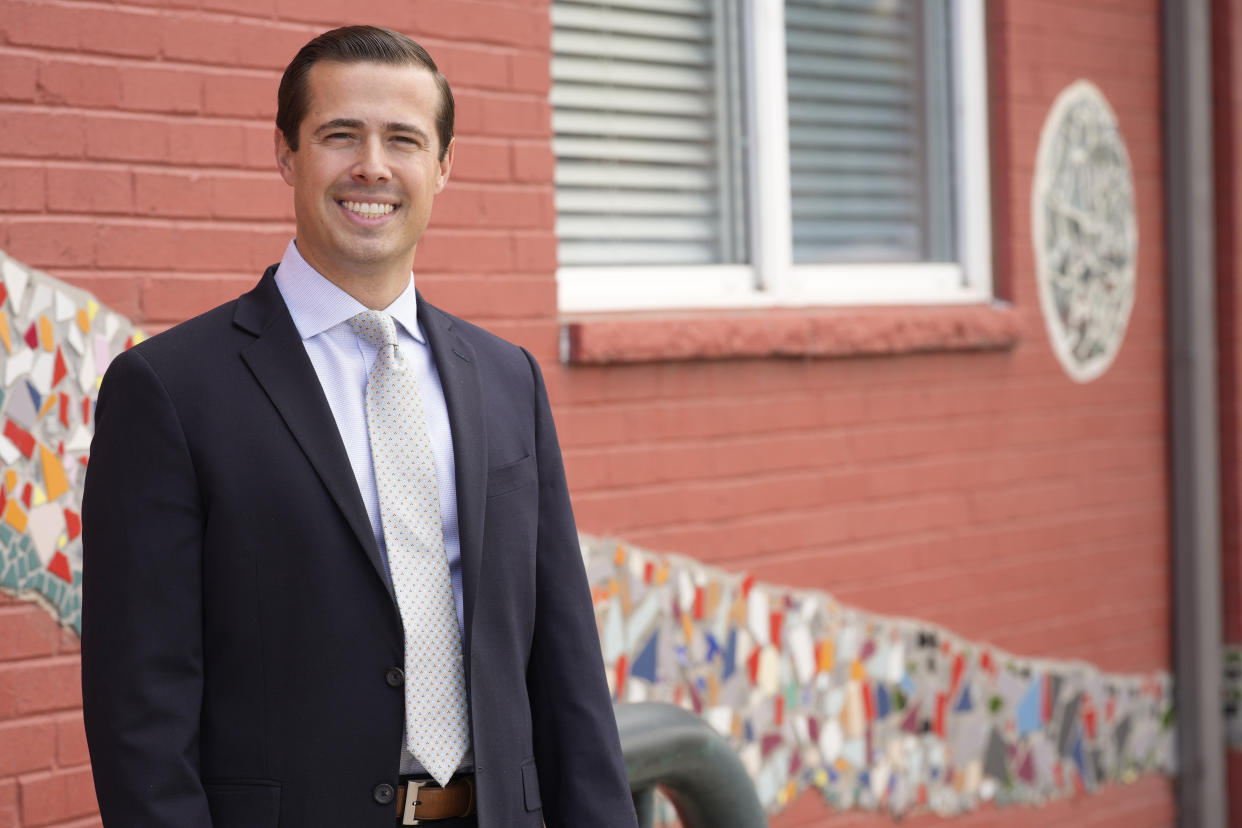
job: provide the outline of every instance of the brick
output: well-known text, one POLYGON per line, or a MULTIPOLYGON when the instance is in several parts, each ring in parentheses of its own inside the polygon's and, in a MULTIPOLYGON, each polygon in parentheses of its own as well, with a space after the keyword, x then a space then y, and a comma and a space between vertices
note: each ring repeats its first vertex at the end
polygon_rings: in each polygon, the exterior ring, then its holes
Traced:
POLYGON ((513 269, 513 260, 510 239, 503 235, 440 229, 433 233, 429 233, 419 242, 415 265, 416 269, 447 272, 503 272, 513 269))
POLYGON ((551 63, 550 54, 545 50, 531 52, 521 52, 509 55, 509 75, 511 88, 516 91, 532 93, 546 98, 551 88, 551 63))
POLYGON ((484 139, 465 134, 459 124, 459 136, 456 140, 455 157, 449 188, 453 186, 452 181, 489 182, 501 182, 511 180, 510 156, 508 146, 505 142, 492 139, 484 139))
POLYGON ((16 101, 31 102, 37 99, 38 60, 32 56, 9 53, 0 54, 0 101, 16 101))
POLYGON ((242 127, 241 139, 243 145, 244 163, 248 168, 270 171, 276 171, 275 152, 275 137, 274 114, 271 122, 258 125, 247 124, 242 127))
POLYGON ((57 648, 57 654, 61 655, 70 654, 79 654, 81 642, 79 637, 75 631, 69 628, 61 626, 60 631, 60 638, 57 648))
POLYGON ((224 279, 216 277, 189 278, 181 277, 151 277, 144 280, 142 288, 143 306, 147 317, 156 320, 180 321, 208 310, 218 305, 231 300, 253 287, 254 277, 224 279))
POLYGON ((56 752, 57 762, 60 767, 71 767, 89 762, 89 755, 82 715, 79 711, 57 717, 55 721, 56 727, 56 752))
POLYGON ((129 110, 167 113, 194 114, 202 111, 203 81, 201 73, 180 67, 164 66, 125 66, 120 71, 121 96, 120 107, 129 110))
POLYGON ((0 828, 22 828, 19 799, 18 783, 16 779, 0 779, 0 828))
MULTIPOLYGON (((0 778, 17 774, 50 769, 53 765, 56 755, 56 725, 50 718, 33 719, 0 723, 0 745, 4 746, 0 753, 0 778)), ((0 818, 0 825, 4 824, 0 818)))
POLYGON ((9 607, 0 607, 0 662, 51 655, 56 652, 59 635, 59 628, 43 609, 31 603, 24 603, 9 607))
POLYGON ((164 162, 169 155, 168 123, 162 119, 122 114, 107 114, 79 118, 85 134, 85 152, 88 158, 100 160, 156 162, 164 162))
POLYGON ((46 178, 48 208, 54 212, 91 213, 131 213, 134 208, 133 188, 130 173, 122 169, 73 166, 73 167, 48 167, 46 178))
POLYGON ((45 197, 46 183, 44 168, 40 165, 9 162, 0 162, 0 205, 4 205, 4 209, 11 211, 42 211, 46 203, 45 197))
POLYGON ((21 812, 24 825, 33 827, 90 815, 98 811, 91 773, 89 766, 20 777, 21 812))
POLYGON ((189 268, 201 272, 224 271, 247 271, 251 269, 248 232, 226 226, 175 224, 157 221, 139 223, 109 224, 99 226, 97 264, 102 267, 166 271, 189 268))
POLYGON ((414 22, 413 34, 417 40, 419 36, 518 46, 547 48, 550 36, 550 22, 547 9, 531 9, 488 2, 473 2, 469 0, 457 0, 451 3, 440 3, 421 6, 414 22))
POLYGON ((525 271, 554 271, 557 265, 557 239, 551 231, 546 233, 523 233, 514 237, 514 261, 517 269, 525 271))
POLYGON ((134 209, 138 214, 152 216, 205 218, 211 216, 212 173, 187 172, 137 171, 133 173, 134 209))
POLYGON ((42 111, 19 110, 0 106, 0 119, 4 124, 4 129, 0 130, 0 157, 6 156, 52 158, 75 158, 83 156, 86 140, 83 120, 79 115, 42 111))
POLYGON ((167 14, 145 9, 113 8, 94 6, 83 6, 75 10, 78 18, 80 45, 84 51, 128 57, 153 58, 160 54, 160 32, 167 24, 167 14))
POLYGON ((512 144, 511 151, 513 178, 518 182, 550 185, 554 183, 556 159, 551 146, 548 142, 521 142, 512 144))
MULTIPOLYGON (((200 0, 184 0, 187 6, 201 7, 203 11, 214 11, 255 16, 265 18, 275 17, 276 7, 276 0, 200 0)), ((309 40, 314 34, 313 31, 305 40, 309 40)), ((155 3, 162 0, 150 0, 155 3)))
POLYGON ((249 266, 245 272, 254 274, 252 282, 271 265, 280 262, 289 242, 295 236, 295 227, 290 223, 285 225, 274 224, 255 229, 247 234, 249 245, 249 266))
POLYGON ((433 231, 439 228, 468 228, 482 225, 484 214, 484 190, 461 181, 447 187, 436 198, 430 226, 433 231))
MULTIPOLYGON (((316 28, 321 31, 330 26, 342 24, 342 9, 339 3, 332 0, 275 0, 276 15, 283 20, 322 24, 316 28)), ((383 25, 408 33, 409 21, 416 16, 421 16, 421 8, 418 15, 412 8, 393 8, 398 4, 375 2, 375 8, 368 6, 368 19, 378 25, 383 25)))
POLYGON ((482 135, 515 137, 547 138, 551 136, 551 108, 546 99, 489 94, 471 101, 481 109, 482 122, 479 131, 482 135))
MULTIPOLYGON (((164 128, 167 139, 167 160, 173 164, 195 166, 238 167, 247 165, 247 154, 246 137, 249 131, 244 125, 233 123, 221 123, 195 119, 169 122, 164 128)), ((269 166, 275 166, 270 160, 271 154, 269 150, 269 166)))
POLYGON ((213 217, 227 219, 254 219, 263 220, 280 219, 292 221, 294 217, 291 190, 275 172, 256 175, 215 175, 210 178, 210 210, 213 217))
POLYGON ((28 219, 9 219, 7 223, 9 231, 8 253, 26 264, 39 268, 84 266, 93 263, 95 257, 94 220, 70 218, 37 217, 28 219))
POLYGON ((81 707, 80 666, 78 659, 70 657, 0 664, 0 721, 33 714, 65 710, 81 707))
POLYGON ((420 269, 418 276, 419 289, 434 303, 466 318, 498 317, 555 319, 556 297, 556 285, 551 279, 527 275, 501 281, 494 275, 478 276, 460 273, 444 275, 420 269))
POLYGON ((79 44, 82 21, 77 9, 73 7, 9 0, 0 6, 0 31, 9 45, 42 47, 66 51, 75 51, 79 44))
POLYGON ((433 56, 441 73, 449 80, 455 95, 462 89, 507 90, 511 84, 508 52, 498 48, 472 45, 466 46, 455 45, 436 46, 433 56))
POLYGON ((196 15, 192 17, 164 17, 160 31, 161 52, 167 59, 234 68, 262 68, 282 70, 296 52, 310 37, 305 30, 275 25, 270 20, 224 19, 196 15))
MULTIPOLYGON (((519 228, 552 228, 555 220, 555 213, 551 191, 544 189, 489 188, 483 192, 482 209, 484 226, 496 228, 504 227, 519 228)), ((519 267, 523 266, 519 259, 519 267)))
POLYGON ((257 74, 253 73, 243 74, 239 73, 217 74, 204 75, 204 114, 246 118, 261 118, 274 122, 276 107, 276 94, 280 77, 274 73, 257 74))

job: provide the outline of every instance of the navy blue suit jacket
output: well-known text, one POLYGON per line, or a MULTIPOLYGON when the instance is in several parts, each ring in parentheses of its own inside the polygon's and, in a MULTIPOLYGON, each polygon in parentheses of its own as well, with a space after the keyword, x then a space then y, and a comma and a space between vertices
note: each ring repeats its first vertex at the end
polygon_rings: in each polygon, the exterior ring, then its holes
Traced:
MULTIPOLYGON (((87 734, 103 820, 116 828, 390 828, 396 806, 377 802, 376 787, 396 782, 403 709, 402 689, 385 681, 389 669, 403 664, 402 624, 335 421, 274 280, 272 267, 251 292, 117 356, 102 382, 84 498, 83 688, 87 734)), ((557 440, 540 371, 529 353, 420 301, 419 314, 443 385, 453 433, 463 570, 466 662, 481 826, 634 827, 634 819, 557 440)))

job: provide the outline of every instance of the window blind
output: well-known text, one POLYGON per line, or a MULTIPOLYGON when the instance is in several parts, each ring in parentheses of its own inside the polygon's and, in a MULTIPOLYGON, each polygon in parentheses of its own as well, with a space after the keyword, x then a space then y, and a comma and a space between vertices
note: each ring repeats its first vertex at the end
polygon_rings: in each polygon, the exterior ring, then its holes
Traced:
POLYGON ((946 29, 933 0, 785 0, 793 259, 798 263, 921 261, 950 255, 950 219, 948 115, 940 105, 928 106, 928 93, 943 96, 947 87, 946 29))
POLYGON ((742 119, 736 20, 726 0, 612 0, 605 2, 555 1, 552 7, 553 32, 552 93, 560 264, 564 266, 731 263, 744 260, 746 247, 741 146, 742 119))

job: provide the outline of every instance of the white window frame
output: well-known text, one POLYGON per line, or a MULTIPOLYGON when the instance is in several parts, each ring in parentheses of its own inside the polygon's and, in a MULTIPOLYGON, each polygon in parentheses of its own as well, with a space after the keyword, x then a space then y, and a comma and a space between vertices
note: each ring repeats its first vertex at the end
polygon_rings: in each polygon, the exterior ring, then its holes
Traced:
POLYGON ((951 50, 955 132, 954 151, 957 263, 795 265, 792 260, 791 209, 786 78, 784 0, 742 0, 746 55, 743 69, 748 96, 748 126, 752 147, 748 162, 751 263, 742 265, 562 267, 557 272, 559 310, 563 313, 689 309, 716 309, 814 306, 982 303, 992 298, 991 225, 984 0, 955 0, 949 11, 955 48, 951 50))

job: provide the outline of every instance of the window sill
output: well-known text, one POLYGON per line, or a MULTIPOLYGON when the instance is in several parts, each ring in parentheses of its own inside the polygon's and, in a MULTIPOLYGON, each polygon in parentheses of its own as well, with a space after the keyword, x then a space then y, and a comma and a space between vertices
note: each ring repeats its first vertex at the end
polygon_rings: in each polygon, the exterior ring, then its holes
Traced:
POLYGON ((1021 338, 1019 315, 1006 303, 989 304, 852 308, 793 308, 746 311, 676 312, 584 315, 563 319, 564 358, 569 364, 586 365, 619 364, 691 360, 755 358, 839 358, 953 351, 995 351, 1013 349, 1021 338))

